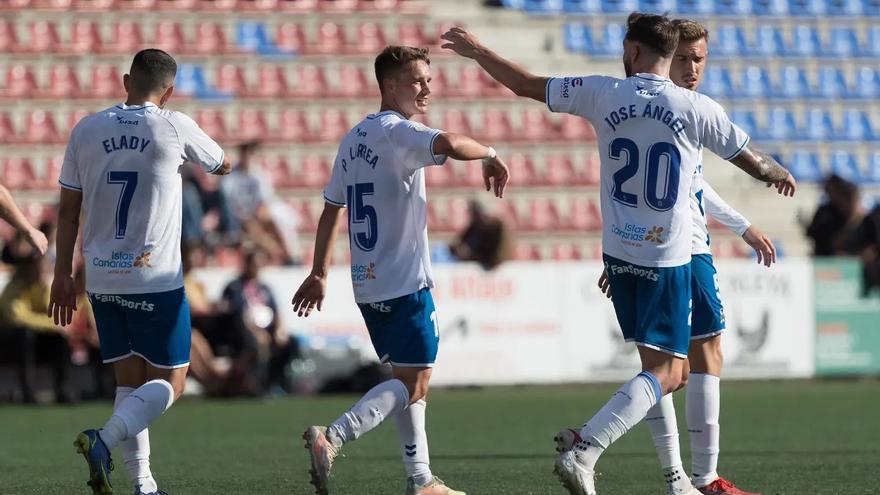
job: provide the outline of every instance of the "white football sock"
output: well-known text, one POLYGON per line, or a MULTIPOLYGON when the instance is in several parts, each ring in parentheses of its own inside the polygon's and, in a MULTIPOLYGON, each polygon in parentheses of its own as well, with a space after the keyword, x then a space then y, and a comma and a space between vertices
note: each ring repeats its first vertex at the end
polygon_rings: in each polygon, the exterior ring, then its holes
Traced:
POLYGON ((157 379, 148 382, 130 393, 125 399, 121 400, 110 419, 100 431, 100 435, 107 447, 111 450, 122 441, 134 437, 165 412, 173 404, 174 390, 170 383, 165 380, 157 379))
POLYGON ((426 401, 422 399, 411 404, 405 409, 399 412, 395 416, 402 453, 403 461, 407 477, 412 477, 417 485, 425 485, 433 479, 429 464, 429 452, 425 425, 426 401))
POLYGON ((696 487, 702 487, 711 483, 718 478, 717 469, 720 446, 720 428, 719 424, 720 408, 720 378, 712 375, 695 373, 690 373, 686 395, 686 416, 690 438, 692 456, 693 482, 696 487))
POLYGON ((326 435, 329 441, 336 447, 340 447, 344 444, 357 439, 363 434, 375 428, 387 418, 395 415, 406 407, 409 400, 409 393, 403 382, 397 379, 390 379, 372 388, 350 409, 328 426, 326 435))
MULTIPOLYGON (((143 493, 156 492, 158 488, 150 469, 150 454, 149 431, 147 427, 133 438, 126 439, 120 443, 122 450, 124 463, 131 479, 133 488, 140 486, 143 493)), ((130 387, 117 387, 114 410, 118 408, 122 401, 130 395, 135 389, 130 387)))
POLYGON ((647 412, 645 420, 650 430, 666 483, 672 486, 676 489, 683 490, 691 486, 690 480, 682 466, 676 417, 672 394, 667 394, 647 412))
POLYGON ((581 431, 582 441, 575 445, 577 461, 588 469, 592 471, 599 457, 605 449, 645 417, 648 411, 662 396, 660 383, 654 375, 644 370, 631 380, 623 385, 612 397, 583 427, 581 431))

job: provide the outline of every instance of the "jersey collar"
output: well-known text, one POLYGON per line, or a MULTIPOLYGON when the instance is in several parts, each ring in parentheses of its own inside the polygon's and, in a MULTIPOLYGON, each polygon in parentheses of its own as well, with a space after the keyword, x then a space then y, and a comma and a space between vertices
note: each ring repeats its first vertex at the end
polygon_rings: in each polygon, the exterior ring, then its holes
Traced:
POLYGON ((384 111, 378 112, 367 116, 368 119, 374 119, 379 117, 385 115, 391 114, 399 116, 402 119, 407 120, 401 114, 393 110, 386 110, 384 111))
POLYGON ((146 102, 142 105, 127 106, 124 102, 115 106, 121 110, 130 111, 141 110, 149 108, 159 108, 154 103, 150 102, 146 102))
POLYGON ((655 74, 649 73, 636 73, 633 77, 637 78, 651 81, 656 82, 671 82, 671 80, 655 74))

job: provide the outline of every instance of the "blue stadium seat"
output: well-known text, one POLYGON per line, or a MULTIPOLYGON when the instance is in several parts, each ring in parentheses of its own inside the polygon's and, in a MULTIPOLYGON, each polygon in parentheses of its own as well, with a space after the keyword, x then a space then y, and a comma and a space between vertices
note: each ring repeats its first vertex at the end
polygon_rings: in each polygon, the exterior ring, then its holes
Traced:
POLYGON ((598 57, 619 57, 623 52, 622 44, 626 31, 623 25, 616 23, 606 24, 604 29, 603 38, 601 42, 594 40, 590 55, 598 57))
POLYGON ((563 12, 570 14, 593 14, 600 13, 602 9, 601 0, 563 0, 563 12))
POLYGON ((748 51, 748 55, 773 58, 782 55, 784 56, 786 52, 781 32, 779 27, 770 25, 759 25, 756 30, 755 41, 748 51))
POLYGON ((785 141, 797 139, 797 131, 793 114, 790 110, 782 107, 774 107, 768 111, 766 127, 759 132, 758 138, 773 141, 785 141))
POLYGON ((786 50, 787 56, 800 57, 812 57, 818 55, 822 52, 822 47, 817 30, 814 26, 800 24, 795 26, 792 32, 792 42, 790 48, 786 50))
POLYGON ((676 0, 640 0, 639 5, 639 12, 658 13, 660 14, 668 12, 674 12, 676 9, 676 0))
POLYGON ((853 16, 862 15, 863 8, 861 0, 829 0, 826 6, 827 15, 838 16, 853 16))
POLYGON ((538 15, 545 14, 557 14, 562 12, 562 0, 524 0, 522 7, 522 10, 530 14, 538 15))
POLYGON ((863 14, 869 16, 880 16, 880 0, 862 0, 862 6, 863 14))
POLYGON ((753 0, 753 8, 752 13, 757 16, 784 16, 788 14, 788 0, 753 0))
POLYGON ((238 47, 244 51, 255 52, 261 55, 288 55, 292 53, 278 48, 271 39, 264 24, 260 22, 248 21, 240 21, 236 27, 236 38, 238 47))
POLYGON ((757 135, 758 129, 755 116, 753 111, 749 110, 734 109, 734 110, 730 112, 730 119, 738 126, 750 136, 757 135))
POLYGON ((794 16, 815 16, 824 15, 826 11, 826 0, 789 0, 789 13, 794 16))
POLYGON ((679 14, 696 15, 708 15, 714 13, 714 6, 713 2, 702 0, 677 0, 677 7, 673 10, 679 14))
POLYGON ((574 23, 569 23, 564 26, 564 43, 567 51, 577 53, 589 53, 592 49, 592 37, 589 28, 582 24, 574 23))
POLYGON ((876 184, 880 183, 880 151, 874 151, 869 156, 868 164, 866 169, 862 175, 862 182, 867 183, 876 184))
POLYGON ((606 13, 628 14, 631 12, 638 11, 639 7, 639 3, 638 0, 602 0, 602 11, 606 13))
POLYGON ((182 63, 178 65, 174 84, 176 93, 182 95, 194 97, 198 99, 231 99, 233 95, 218 91, 211 86, 206 80, 203 69, 201 65, 186 63, 182 63))
POLYGON ((793 153, 789 161, 783 162, 797 181, 808 182, 821 182, 824 177, 820 166, 818 157, 815 153, 802 150, 798 150, 793 153))
POLYGON ((521 10, 523 7, 524 0, 501 0, 501 5, 505 8, 515 10, 521 10))
POLYGON ((859 45, 857 36, 853 28, 849 27, 842 27, 838 26, 831 29, 829 43, 823 51, 823 55, 831 57, 840 58, 844 57, 848 58, 856 56, 859 52, 859 45))
POLYGON ((820 68, 818 76, 818 82, 814 96, 824 99, 836 99, 845 97, 848 93, 846 81, 842 72, 839 68, 825 66, 820 68))
POLYGON ((856 76, 856 81, 853 92, 849 93, 852 98, 863 99, 871 99, 880 98, 880 71, 870 66, 863 66, 858 68, 856 76))
POLYGON ((772 90, 767 71, 764 67, 755 65, 746 67, 742 71, 742 78, 736 94, 741 97, 762 99, 772 94, 772 90))
POLYGON ((800 133, 801 139, 808 141, 824 141, 831 140, 834 135, 834 130, 831 118, 829 112, 818 108, 812 108, 807 111, 805 124, 800 133))
POLYGON ((866 44, 859 54, 864 57, 873 58, 880 58, 880 25, 875 24, 870 26, 869 25, 866 44))
POLYGON ((835 174, 849 181, 857 183, 861 182, 861 175, 856 157, 853 153, 841 150, 836 150, 830 153, 830 163, 831 173, 835 174))
POLYGON ((849 109, 844 112, 843 119, 843 124, 836 137, 841 140, 854 141, 868 141, 877 140, 877 135, 873 132, 871 121, 867 113, 856 109, 849 109))
MULTIPOLYGON (((751 14, 752 10, 752 0, 714 0, 715 8, 715 13, 721 15, 745 16, 751 14)), ((704 3, 712 3, 707 1, 704 3)))
POLYGON ((725 67, 714 65, 709 65, 706 69, 702 83, 700 87, 700 91, 708 96, 715 98, 726 96, 728 97, 734 94, 734 90, 729 70, 725 67))
POLYGON ((779 84, 778 88, 774 91, 774 96, 783 99, 801 99, 810 97, 813 94, 803 68, 799 66, 785 66, 780 71, 779 84))
POLYGON ((739 25, 731 24, 722 24, 717 27, 717 33, 713 33, 710 37, 710 51, 713 55, 717 54, 726 57, 735 57, 744 54, 746 45, 745 36, 742 29, 739 25))

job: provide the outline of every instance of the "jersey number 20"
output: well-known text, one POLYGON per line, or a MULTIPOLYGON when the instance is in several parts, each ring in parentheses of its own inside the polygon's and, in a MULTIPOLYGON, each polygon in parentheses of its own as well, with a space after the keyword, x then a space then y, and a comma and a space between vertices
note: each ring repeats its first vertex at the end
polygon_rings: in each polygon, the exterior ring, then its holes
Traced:
POLYGON ((107 176, 107 184, 121 184, 122 188, 120 194, 117 204, 116 215, 116 226, 115 239, 124 239, 126 234, 129 210, 138 181, 138 173, 125 171, 110 171, 107 176))
MULTIPOLYGON (((679 150, 671 143, 665 142, 658 142, 649 147, 646 158, 644 189, 644 199, 649 207, 658 211, 667 211, 675 205, 678 193, 681 157, 679 150), (661 178, 661 161, 664 157, 666 162, 665 176, 661 178), (662 194, 657 192, 659 180, 663 180, 663 189, 662 194)), ((621 160, 626 154, 626 164, 613 175, 614 186, 612 194, 612 198, 616 201, 630 207, 639 207, 638 194, 623 191, 623 186, 626 182, 638 173, 640 166, 640 158, 638 146, 632 140, 625 138, 616 138, 611 143, 609 149, 609 157, 615 160, 621 160)))
POLYGON ((374 194, 374 183, 359 183, 347 186, 347 199, 350 235, 354 243, 363 251, 371 251, 374 249, 378 239, 377 234, 378 229, 377 212, 373 206, 366 204, 366 199, 374 194), (367 225, 366 231, 356 232, 354 227, 366 223, 367 225))

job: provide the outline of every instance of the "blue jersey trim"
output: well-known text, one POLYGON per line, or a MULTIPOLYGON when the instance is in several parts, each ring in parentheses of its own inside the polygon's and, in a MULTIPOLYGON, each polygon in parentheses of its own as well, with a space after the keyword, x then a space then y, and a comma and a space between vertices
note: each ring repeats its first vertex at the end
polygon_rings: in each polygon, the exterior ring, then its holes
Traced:
POLYGON ((207 173, 212 174, 222 167, 224 160, 225 156, 225 152, 221 150, 221 157, 218 164, 212 169, 207 173))
POLYGON ((393 110, 386 110, 373 114, 365 116, 367 117, 365 118, 371 120, 390 113, 393 114, 397 115, 403 119, 408 120, 402 115, 397 112, 393 110))
POLYGON ((58 183, 65 188, 77 191, 82 191, 82 188, 67 184, 59 180, 58 183))
POLYGON ((727 161, 728 161, 738 156, 745 148, 750 141, 750 137, 748 136, 747 136, 745 141, 744 142, 733 154, 726 158, 723 159, 727 161))
POLYGON ((633 77, 645 80, 647 80, 655 82, 668 82, 671 80, 670 79, 659 76, 653 75, 657 78, 648 77, 646 76, 650 76, 654 74, 637 75, 639 74, 633 76, 633 77))
POLYGON ((438 155, 433 152, 433 146, 434 142, 438 136, 443 133, 441 131, 437 130, 433 135, 429 143, 429 152, 431 155, 435 165, 442 165, 446 158, 446 155, 438 155), (438 162, 439 157, 443 157, 443 160, 438 162))
POLYGON ((545 87, 545 102, 548 108, 551 112, 555 112, 552 108, 550 102, 550 86, 553 80, 557 78, 552 77, 548 78, 547 83, 545 87))
POLYGON ((157 107, 156 105, 151 102, 148 102, 144 104, 139 106, 126 107, 128 108, 123 107, 123 104, 117 104, 116 107, 117 108, 124 111, 129 111, 142 110, 149 107, 157 107))
POLYGON ((330 199, 325 195, 323 196, 326 202, 334 205, 337 206, 345 207, 347 205, 344 203, 337 202, 335 201, 330 199))

